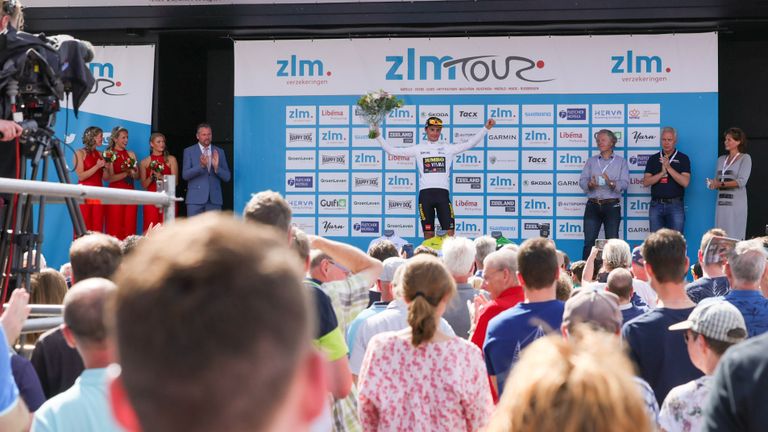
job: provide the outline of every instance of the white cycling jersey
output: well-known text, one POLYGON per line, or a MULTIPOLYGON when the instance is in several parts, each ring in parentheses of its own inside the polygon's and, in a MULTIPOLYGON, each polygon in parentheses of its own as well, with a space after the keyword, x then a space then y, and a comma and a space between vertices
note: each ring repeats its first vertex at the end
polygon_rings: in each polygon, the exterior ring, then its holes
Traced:
POLYGON ((379 135, 376 139, 387 153, 397 156, 413 156, 417 158, 416 162, 419 175, 419 190, 435 188, 450 190, 450 182, 449 178, 453 161, 453 157, 457 154, 473 148, 481 142, 487 133, 488 128, 482 127, 480 131, 464 143, 452 144, 445 141, 429 142, 407 147, 397 147, 389 144, 379 135))

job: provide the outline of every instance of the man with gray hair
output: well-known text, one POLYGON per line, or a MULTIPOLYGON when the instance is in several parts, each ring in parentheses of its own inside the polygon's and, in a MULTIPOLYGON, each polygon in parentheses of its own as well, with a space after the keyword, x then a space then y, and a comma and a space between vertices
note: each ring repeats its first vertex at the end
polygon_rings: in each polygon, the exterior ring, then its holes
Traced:
POLYGON ((443 245, 443 262, 456 283, 457 291, 448 304, 443 315, 458 336, 465 339, 469 338, 469 332, 471 325, 469 310, 466 302, 472 302, 477 292, 468 282, 469 277, 473 274, 476 250, 472 241, 464 237, 454 237, 446 240, 443 245))
POLYGON ((488 235, 477 237, 474 241, 475 251, 475 263, 476 269, 475 276, 483 277, 484 263, 485 258, 492 252, 496 251, 497 244, 496 239, 488 235))
POLYGON ((107 345, 107 332, 104 320, 105 305, 116 290, 115 284, 107 279, 99 278, 91 278, 75 284, 67 293, 64 299, 64 319, 63 334, 70 347, 76 348, 83 360, 85 369, 72 387, 45 402, 35 413, 33 429, 37 431, 94 431, 121 431, 111 412, 107 395, 107 366, 114 360, 107 345))
POLYGON ((649 212, 650 233, 662 228, 670 228, 682 233, 685 219, 683 198, 685 190, 690 182, 691 170, 689 157, 676 149, 677 133, 673 127, 663 127, 661 135, 661 144, 662 150, 658 153, 651 156, 647 162, 643 180, 643 186, 651 188, 651 200, 649 212))
POLYGON ((737 307, 744 317, 747 327, 749 337, 757 336, 768 331, 768 300, 763 295, 760 289, 760 284, 766 265, 768 254, 759 240, 739 241, 729 256, 725 268, 725 272, 730 284, 731 292, 724 296, 725 300, 737 307))

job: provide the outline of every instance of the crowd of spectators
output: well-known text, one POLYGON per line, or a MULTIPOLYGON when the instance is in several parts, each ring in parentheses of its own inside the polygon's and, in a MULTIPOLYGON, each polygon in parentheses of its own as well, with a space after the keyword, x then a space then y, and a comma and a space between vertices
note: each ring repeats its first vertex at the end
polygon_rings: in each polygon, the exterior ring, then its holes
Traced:
POLYGON ((516 246, 489 236, 445 238, 440 250, 418 246, 412 256, 384 238, 363 251, 351 245, 302 232, 291 225, 291 208, 277 192, 255 193, 240 218, 214 211, 123 240, 95 232, 72 242, 69 262, 60 272, 49 268, 31 277, 30 293, 16 289, 0 320, 0 344, 9 351, 32 345, 30 359, 16 353, 0 363, 0 431, 73 431, 358 431, 448 430, 529 431, 680 431, 761 430, 768 420, 768 351, 768 238, 741 241, 715 261, 704 258, 711 239, 728 236, 718 228, 704 233, 696 259, 701 276, 691 275, 686 240, 680 232, 660 228, 636 248, 617 238, 592 248, 586 260, 573 262, 548 238, 532 238, 516 246), (19 336, 30 303, 63 305, 63 324, 42 334, 19 336))

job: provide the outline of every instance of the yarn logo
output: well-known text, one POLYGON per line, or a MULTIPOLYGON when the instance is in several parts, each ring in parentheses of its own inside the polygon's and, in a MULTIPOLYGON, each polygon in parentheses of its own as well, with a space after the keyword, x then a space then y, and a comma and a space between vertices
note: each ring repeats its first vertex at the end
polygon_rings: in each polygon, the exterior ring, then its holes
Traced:
POLYGON ((337 218, 331 217, 329 218, 319 218, 318 222, 319 226, 319 234, 326 236, 348 236, 348 218, 337 218))
POLYGON ((95 79, 94 85, 90 93, 94 94, 100 91, 104 94, 110 96, 123 96, 129 94, 126 92, 120 91, 124 83, 118 79, 115 78, 115 66, 111 63, 104 63, 90 62, 88 66, 95 79))

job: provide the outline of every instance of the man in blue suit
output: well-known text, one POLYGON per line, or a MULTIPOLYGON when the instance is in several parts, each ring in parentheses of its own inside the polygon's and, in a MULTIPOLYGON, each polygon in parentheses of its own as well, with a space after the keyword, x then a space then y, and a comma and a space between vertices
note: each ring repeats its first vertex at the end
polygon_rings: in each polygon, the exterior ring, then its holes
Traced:
POLYGON ((198 143, 184 149, 182 176, 188 183, 186 198, 187 216, 190 217, 208 211, 221 209, 223 201, 221 187, 221 181, 228 182, 231 176, 223 149, 212 145, 212 130, 209 124, 201 123, 197 128, 196 136, 198 143))

